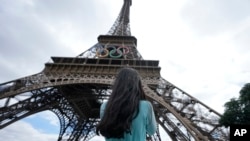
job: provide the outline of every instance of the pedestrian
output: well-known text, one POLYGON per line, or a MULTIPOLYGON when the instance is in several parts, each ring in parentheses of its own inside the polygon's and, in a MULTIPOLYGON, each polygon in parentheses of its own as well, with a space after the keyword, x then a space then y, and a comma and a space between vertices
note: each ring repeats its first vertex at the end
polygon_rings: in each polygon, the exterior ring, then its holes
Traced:
POLYGON ((153 107, 150 101, 146 100, 146 96, 143 90, 142 85, 141 79, 138 72, 132 68, 127 67, 121 69, 118 74, 116 78, 112 88, 112 92, 107 102, 105 102, 101 105, 100 112, 100 117, 101 119, 99 123, 96 128, 96 134, 104 136, 106 141, 146 141, 146 135, 152 135, 156 132, 157 128, 156 123, 153 107))

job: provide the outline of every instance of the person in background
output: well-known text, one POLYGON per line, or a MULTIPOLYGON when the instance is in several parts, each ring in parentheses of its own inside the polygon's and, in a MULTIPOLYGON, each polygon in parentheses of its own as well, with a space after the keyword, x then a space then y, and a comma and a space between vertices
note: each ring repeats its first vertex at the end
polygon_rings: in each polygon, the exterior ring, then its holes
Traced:
POLYGON ((112 88, 112 92, 110 97, 108 101, 102 104, 100 110, 100 117, 101 119, 99 123, 96 128, 96 134, 104 136, 106 141, 146 141, 146 135, 152 135, 156 132, 157 128, 154 111, 151 103, 145 99, 146 97, 142 87, 142 83, 138 72, 134 69, 127 67, 126 68, 122 68, 119 72, 112 88))

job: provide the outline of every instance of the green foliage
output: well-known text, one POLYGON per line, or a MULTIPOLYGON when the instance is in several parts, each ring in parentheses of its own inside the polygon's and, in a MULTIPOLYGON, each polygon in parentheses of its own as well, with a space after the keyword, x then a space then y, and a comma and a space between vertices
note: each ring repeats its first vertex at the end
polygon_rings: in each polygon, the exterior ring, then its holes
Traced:
POLYGON ((234 98, 230 99, 230 101, 225 103, 225 111, 220 120, 219 121, 220 124, 225 126, 227 127, 231 125, 232 124, 242 124, 246 125, 246 124, 250 125, 250 83, 246 83, 240 91, 240 94, 238 99, 234 98))

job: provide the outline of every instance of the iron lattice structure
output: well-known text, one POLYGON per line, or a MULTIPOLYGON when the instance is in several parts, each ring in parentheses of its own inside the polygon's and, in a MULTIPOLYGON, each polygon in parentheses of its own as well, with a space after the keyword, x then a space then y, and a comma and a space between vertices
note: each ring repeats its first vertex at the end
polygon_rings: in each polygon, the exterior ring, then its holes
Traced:
MULTIPOLYGON (((114 24, 107 35, 100 35, 98 38, 98 43, 86 51, 75 57, 52 57, 52 62, 45 63, 45 68, 39 73, 0 84, 0 99, 3 104, 0 108, 0 129, 3 130, 7 126, 19 120, 42 111, 49 110, 56 114, 60 122, 60 131, 58 141, 68 140, 75 141, 82 140, 86 141, 95 136, 95 127, 99 120, 99 110, 101 103, 109 98, 111 91, 111 86, 116 76, 117 71, 124 66, 129 66, 138 70, 142 78, 143 88, 147 96, 154 106, 158 126, 161 126, 173 141, 188 141, 192 140, 199 141, 222 141, 229 140, 228 129, 221 126, 218 122, 221 115, 197 99, 161 77, 160 72, 159 61, 155 60, 144 60, 137 50, 137 41, 135 37, 131 35, 129 23, 129 11, 132 4, 132 0, 125 0, 120 13, 114 24)), ((146 137, 148 140, 161 141, 159 130, 155 135, 146 137)))

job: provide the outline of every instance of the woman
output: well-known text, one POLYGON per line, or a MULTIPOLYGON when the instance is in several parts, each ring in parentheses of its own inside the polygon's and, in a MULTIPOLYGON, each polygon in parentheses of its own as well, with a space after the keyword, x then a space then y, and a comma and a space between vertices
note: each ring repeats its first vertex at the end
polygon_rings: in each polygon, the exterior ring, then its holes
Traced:
POLYGON ((156 131, 157 127, 156 126, 156 122, 154 113, 153 108, 150 102, 146 101, 146 97, 144 92, 142 88, 142 85, 140 77, 138 73, 135 69, 129 68, 124 68, 120 70, 114 83, 112 92, 108 102, 104 102, 101 106, 100 111, 101 122, 97 125, 96 132, 98 136, 100 132, 104 136, 107 141, 146 141, 146 134, 153 135, 156 131))

